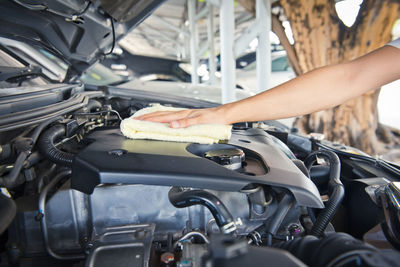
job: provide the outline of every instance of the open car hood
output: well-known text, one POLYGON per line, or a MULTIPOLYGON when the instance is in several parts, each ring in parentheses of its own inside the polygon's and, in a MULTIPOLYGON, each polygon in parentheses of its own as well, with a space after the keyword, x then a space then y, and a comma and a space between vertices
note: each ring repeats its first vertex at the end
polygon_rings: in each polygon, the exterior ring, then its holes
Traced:
POLYGON ((149 16, 164 0, 63 0, 42 0, 38 1, 28 0, 8 0, 0 2, 1 15, 0 20, 0 35, 6 38, 18 40, 41 48, 63 60, 68 66, 66 81, 80 74, 112 50, 118 40, 149 16))

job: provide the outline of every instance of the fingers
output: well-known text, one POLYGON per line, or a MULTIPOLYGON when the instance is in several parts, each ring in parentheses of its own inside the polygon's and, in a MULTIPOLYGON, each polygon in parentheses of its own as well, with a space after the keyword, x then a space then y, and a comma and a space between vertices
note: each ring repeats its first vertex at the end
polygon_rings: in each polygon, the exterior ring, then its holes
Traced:
POLYGON ((176 112, 172 111, 161 111, 147 114, 134 118, 136 119, 150 121, 152 122, 169 123, 171 128, 185 128, 200 123, 199 118, 201 116, 201 112, 198 112, 198 110, 185 110, 176 112))
POLYGON ((193 117, 191 118, 186 118, 178 120, 171 121, 170 123, 170 127, 173 128, 186 128, 190 126, 195 125, 200 123, 199 118, 200 117, 193 117))
POLYGON ((207 109, 192 109, 177 111, 160 111, 139 116, 134 119, 136 119, 149 121, 153 122, 168 123, 171 128, 185 128, 190 126, 199 124, 216 123, 225 124, 226 122, 222 113, 221 112, 217 113, 215 112, 215 108, 211 108, 207 109))
POLYGON ((186 117, 188 112, 187 110, 183 110, 185 111, 180 111, 176 112, 172 111, 160 111, 143 115, 135 118, 135 119, 156 122, 167 123, 172 121, 179 120, 186 117))
POLYGON ((150 117, 163 115, 171 113, 171 111, 158 111, 150 113, 149 113, 139 116, 135 117, 135 119, 145 120, 146 118, 150 118, 150 117))
POLYGON ((135 119, 142 120, 147 120, 153 117, 161 116, 166 115, 172 112, 170 111, 157 111, 155 112, 149 113, 139 116, 135 117, 135 119))

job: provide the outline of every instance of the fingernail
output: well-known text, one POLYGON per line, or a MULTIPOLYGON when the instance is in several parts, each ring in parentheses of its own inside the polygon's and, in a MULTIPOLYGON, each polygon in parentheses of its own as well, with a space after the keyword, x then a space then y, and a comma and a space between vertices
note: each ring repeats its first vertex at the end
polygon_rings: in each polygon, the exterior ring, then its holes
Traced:
POLYGON ((175 121, 172 121, 170 124, 172 128, 178 128, 179 126, 179 122, 175 121))

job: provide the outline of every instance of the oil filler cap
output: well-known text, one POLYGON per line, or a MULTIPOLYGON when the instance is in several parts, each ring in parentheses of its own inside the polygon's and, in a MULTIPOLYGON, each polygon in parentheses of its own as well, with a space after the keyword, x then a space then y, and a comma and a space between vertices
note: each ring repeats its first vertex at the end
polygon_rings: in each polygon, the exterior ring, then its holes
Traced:
POLYGON ((242 149, 235 148, 231 148, 233 149, 222 149, 212 150, 204 153, 204 157, 217 163, 229 169, 234 170, 240 169, 245 159, 245 154, 242 149))

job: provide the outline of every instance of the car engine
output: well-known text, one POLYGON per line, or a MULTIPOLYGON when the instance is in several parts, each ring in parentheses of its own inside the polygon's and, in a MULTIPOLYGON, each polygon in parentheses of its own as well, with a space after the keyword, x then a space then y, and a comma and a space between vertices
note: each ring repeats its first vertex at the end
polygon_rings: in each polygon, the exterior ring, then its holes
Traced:
MULTIPOLYGON (((234 125, 230 141, 209 145, 149 140, 134 140, 124 137, 119 129, 120 118, 129 116, 139 109, 155 102, 153 98, 134 100, 135 91, 121 92, 110 87, 106 93, 69 87, 80 92, 71 96, 73 102, 60 109, 61 114, 45 120, 25 120, 10 114, 8 120, 15 119, 15 123, 0 124, 3 134, 2 156, 3 164, 1 181, 2 191, 2 208, 9 219, 1 223, 3 245, 1 263, 22 266, 53 266, 58 263, 73 266, 240 266, 247 264, 262 267, 267 260, 273 265, 300 266, 305 264, 313 266, 346 266, 343 262, 368 261, 368 256, 387 264, 399 255, 382 256, 378 249, 349 235, 357 232, 345 225, 357 224, 355 228, 365 227, 356 237, 361 236, 380 221, 382 208, 379 204, 379 189, 387 196, 389 184, 394 192, 397 187, 386 178, 369 179, 357 176, 357 188, 364 190, 362 196, 369 212, 373 209, 374 216, 357 223, 358 216, 343 216, 344 209, 352 210, 361 196, 345 197, 345 187, 341 180, 347 180, 346 187, 354 186, 354 175, 361 176, 362 160, 357 166, 342 155, 339 159, 334 146, 283 131, 266 123, 234 125), (341 169, 341 162, 352 167, 351 171, 341 169), (336 228, 347 230, 348 234, 335 232, 336 228), (375 188, 370 196, 366 193, 370 187, 375 188)), ((394 238, 388 244, 396 245, 397 228, 388 227, 394 238)), ((391 172, 386 169, 389 179, 396 179, 395 166, 391 172)), ((177 105, 164 99, 163 105, 177 105)), ((389 215, 390 226, 397 221, 389 215)))
MULTIPOLYGON (((211 102, 199 99, 201 93, 220 97, 220 88, 200 85, 194 90, 177 82, 160 83, 156 81, 140 86, 140 82, 130 83, 98 63, 113 59, 119 40, 142 22, 164 1, 54 0, 1 0, 0 38, 0 267, 64 266, 81 267, 159 266, 168 267, 317 266, 397 266, 400 259, 400 169, 398 165, 373 157, 353 148, 324 140, 317 134, 305 136, 275 121, 248 122, 233 124, 231 139, 210 145, 150 140, 131 140, 121 134, 120 123, 140 110, 155 105, 183 108, 208 108, 217 106, 218 100, 211 102)), ((155 62, 136 61, 138 68, 145 64, 147 71, 141 74, 154 74, 155 62)))

